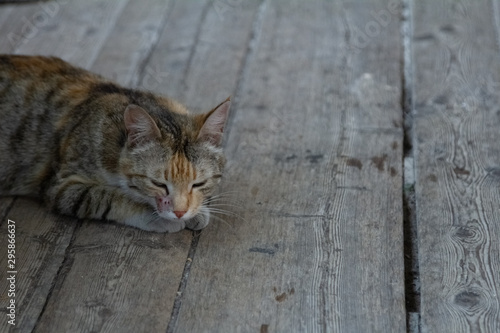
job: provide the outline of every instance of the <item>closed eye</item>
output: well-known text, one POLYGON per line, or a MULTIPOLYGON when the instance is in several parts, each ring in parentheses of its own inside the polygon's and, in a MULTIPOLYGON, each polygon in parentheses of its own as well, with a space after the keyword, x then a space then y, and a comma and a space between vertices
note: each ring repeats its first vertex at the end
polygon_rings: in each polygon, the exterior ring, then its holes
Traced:
POLYGON ((167 185, 156 181, 155 180, 151 180, 152 184, 160 188, 162 188, 166 190, 166 194, 168 195, 169 193, 167 185))
POLYGON ((207 181, 203 181, 203 182, 196 183, 191 186, 194 188, 199 188, 203 186, 207 183, 207 181))

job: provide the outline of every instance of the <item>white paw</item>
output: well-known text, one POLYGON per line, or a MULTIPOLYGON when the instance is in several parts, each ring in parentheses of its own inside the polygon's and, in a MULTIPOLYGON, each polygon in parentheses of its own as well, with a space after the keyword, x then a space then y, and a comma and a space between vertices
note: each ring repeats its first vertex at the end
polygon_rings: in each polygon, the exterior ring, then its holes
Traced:
POLYGON ((166 232, 171 233, 177 232, 185 228, 185 222, 181 220, 169 220, 162 218, 157 217, 153 219, 146 217, 139 218, 135 217, 134 219, 130 219, 124 222, 126 224, 146 231, 150 231, 162 233, 166 232))
POLYGON ((146 224, 144 230, 152 231, 157 232, 163 233, 167 232, 168 233, 172 233, 177 232, 184 229, 186 225, 184 221, 180 220, 174 221, 161 218, 160 218, 146 224))

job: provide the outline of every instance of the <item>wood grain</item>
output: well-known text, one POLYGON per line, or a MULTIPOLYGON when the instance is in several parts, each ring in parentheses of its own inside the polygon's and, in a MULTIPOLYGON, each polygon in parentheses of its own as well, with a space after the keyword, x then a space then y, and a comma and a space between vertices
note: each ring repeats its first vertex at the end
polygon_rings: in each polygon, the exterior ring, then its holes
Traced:
POLYGON ((116 21, 127 4, 128 0, 92 0, 83 2, 72 0, 48 3, 53 6, 49 15, 45 14, 48 10, 38 10, 33 20, 40 16, 41 23, 35 34, 26 42, 19 45, 14 52, 20 54, 55 55, 78 66, 89 69, 94 62, 96 57, 106 40, 116 21))
POLYGON ((128 227, 95 222, 86 223, 78 230, 45 311, 34 332, 158 332, 165 331, 189 246, 191 235, 187 232, 169 235, 149 233, 128 227))
MULTIPOLYGON (((15 221, 15 246, 16 282, 15 286, 16 316, 16 326, 8 325, 5 305, 8 300, 7 296, 8 284, 5 278, 0 279, 0 295, 2 295, 2 307, 0 311, 0 326, 4 332, 8 329, 23 332, 31 332, 36 324, 59 269, 65 257, 65 253, 69 244, 76 225, 72 219, 54 215, 41 208, 38 203, 28 199, 18 198, 8 213, 6 218, 15 221)), ((2 220, 0 235, 0 241, 2 252, 7 250, 7 222, 2 220)), ((3 270, 2 277, 6 277, 7 257, 4 253, 0 257, 0 264, 3 270)))
POLYGON ((211 2, 209 7, 205 11, 204 19, 199 29, 197 43, 190 57, 190 66, 186 72, 183 88, 179 97, 191 109, 201 109, 206 112, 222 102, 230 95, 234 96, 247 51, 248 42, 251 37, 252 27, 260 1, 254 0, 252 1, 235 1, 230 5, 226 2, 226 8, 219 8, 217 2, 211 2))
MULTIPOLYGON (((30 199, 1 198, 0 216, 17 221, 19 331, 169 331, 184 332, 281 331, 400 332, 405 330, 401 191, 402 132, 401 49, 399 13, 391 13, 390 1, 270 1, 112 1, 94 0, 85 2, 49 2, 0 6, 0 53, 52 54, 128 85, 152 90, 179 99, 195 110, 207 110, 231 94, 235 97, 226 142, 229 162, 220 193, 230 197, 223 202, 231 215, 214 217, 210 226, 202 232, 182 295, 177 293, 192 236, 188 231, 172 235, 151 234, 113 224, 90 221, 82 222, 54 215, 30 199), (177 308, 169 326, 175 297, 177 308), (387 24, 377 15, 386 11, 387 24)), ((416 190, 421 282, 421 332, 500 332, 499 278, 500 260, 498 201, 500 194, 499 101, 500 71, 499 65, 500 5, 494 1, 413 1, 413 46, 415 129, 416 190)), ((0 248, 6 244, 6 225, 0 220, 0 248)), ((0 330, 7 326, 4 307, 0 311, 0 330)), ((5 300, 6 281, 0 280, 1 302, 5 300)), ((0 267, 6 267, 6 258, 0 255, 0 267)))
POLYGON ((172 1, 158 0, 150 0, 146 2, 129 1, 107 38, 92 67, 92 71, 129 87, 135 87, 142 74, 146 75, 147 87, 143 88, 154 90, 154 84, 161 84, 161 80, 166 78, 162 76, 163 69, 145 65, 153 49, 157 45, 160 34, 171 11, 172 1))
MULTIPOLYGON (((383 10, 387 4, 382 1, 352 3, 344 6, 338 1, 265 1, 260 8, 241 81, 227 144, 229 162, 221 192, 231 196, 228 204, 238 201, 240 208, 229 208, 230 213, 240 217, 223 217, 226 222, 216 221, 203 231, 196 251, 178 320, 172 331, 179 332, 294 332, 404 332, 405 326, 402 237, 401 176, 402 145, 401 112, 399 28, 396 17, 360 50, 356 51, 347 36, 370 20, 370 10, 383 10)), ((211 41, 223 48, 225 40, 211 41)))
MULTIPOLYGON (((178 1, 174 3, 170 17, 182 17, 182 20, 174 19, 167 20, 166 24, 158 42, 148 61, 148 66, 160 72, 166 72, 166 76, 160 76, 163 80, 156 85, 154 90, 159 93, 176 99, 185 102, 182 97, 186 86, 185 80, 191 64, 192 55, 195 51, 206 13, 210 6, 209 0, 201 0, 191 1, 178 1)), ((154 84, 154 79, 145 75, 138 84, 143 87, 148 87, 154 84)))
POLYGON ((500 129, 498 85, 500 81, 500 59, 498 47, 498 27, 493 13, 498 11, 497 2, 482 1, 414 1, 414 35, 413 39, 415 79, 414 83, 416 167, 417 180, 416 189, 421 289, 421 332, 500 332, 500 242, 499 188, 500 162, 500 129))

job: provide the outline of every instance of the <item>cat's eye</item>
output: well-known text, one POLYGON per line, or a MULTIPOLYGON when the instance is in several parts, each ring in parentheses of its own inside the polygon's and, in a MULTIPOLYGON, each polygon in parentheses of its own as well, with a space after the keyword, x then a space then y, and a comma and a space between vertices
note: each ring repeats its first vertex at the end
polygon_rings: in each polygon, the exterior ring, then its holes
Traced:
POLYGON ((152 184, 158 187, 162 188, 166 190, 166 193, 168 196, 169 192, 167 185, 156 181, 155 180, 151 180, 152 184))
POLYGON ((199 188, 203 186, 207 183, 207 181, 203 181, 203 182, 196 183, 192 185, 192 188, 199 188))

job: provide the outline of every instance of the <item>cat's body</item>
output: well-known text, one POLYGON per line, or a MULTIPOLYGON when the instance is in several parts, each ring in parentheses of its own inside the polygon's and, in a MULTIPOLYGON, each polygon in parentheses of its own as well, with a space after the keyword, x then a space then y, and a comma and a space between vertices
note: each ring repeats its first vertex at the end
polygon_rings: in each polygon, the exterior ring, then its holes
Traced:
POLYGON ((157 232, 173 232, 184 228, 201 229, 208 224, 209 213, 204 203, 213 191, 221 176, 225 161, 220 145, 223 130, 230 104, 228 100, 204 115, 189 115, 184 107, 172 100, 145 92, 125 88, 82 69, 76 68, 57 58, 0 55, 0 195, 37 196, 56 212, 81 218, 106 219, 157 232))

